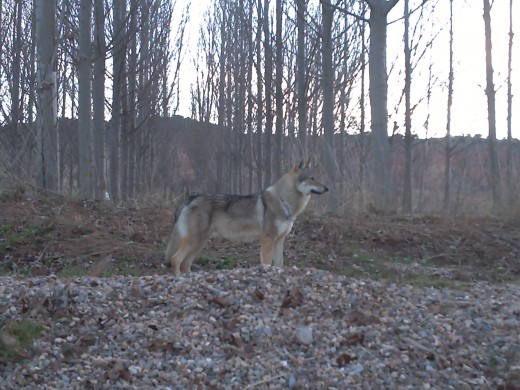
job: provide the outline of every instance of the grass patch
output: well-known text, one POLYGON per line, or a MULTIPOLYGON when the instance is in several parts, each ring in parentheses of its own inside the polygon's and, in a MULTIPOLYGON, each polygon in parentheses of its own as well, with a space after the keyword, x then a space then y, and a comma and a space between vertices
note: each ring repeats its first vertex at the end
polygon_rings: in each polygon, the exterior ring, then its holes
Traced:
POLYGON ((77 277, 86 276, 88 271, 88 270, 83 267, 79 266, 71 266, 62 269, 57 272, 56 276, 60 278, 66 278, 77 277))
POLYGON ((430 275, 426 274, 420 274, 408 272, 403 275, 399 283, 405 284, 409 284, 421 288, 435 288, 439 289, 446 288, 458 290, 464 289, 465 285, 459 282, 447 279, 443 279, 435 278, 430 275))
POLYGON ((0 234, 9 234, 14 232, 15 231, 15 227, 13 225, 9 225, 9 224, 7 225, 0 225, 0 234))
POLYGON ((192 266, 204 269, 210 269, 223 270, 232 269, 236 267, 236 261, 230 256, 219 256, 215 257, 211 256, 202 256, 194 261, 192 266))
POLYGON ((339 273, 344 276, 358 278, 371 278, 383 280, 391 283, 411 285, 422 288, 429 288, 427 287, 440 288, 463 289, 465 284, 454 280, 443 278, 434 277, 428 272, 430 268, 436 268, 426 259, 400 258, 387 259, 364 253, 362 254, 353 254, 351 263, 341 269, 339 273))
POLYGON ((32 226, 34 227, 27 228, 22 234, 27 237, 31 237, 42 236, 52 231, 52 228, 48 226, 32 226))
POLYGON ((32 321, 24 319, 9 322, 2 327, 2 336, 0 339, 0 355, 8 359, 17 359, 27 357, 26 351, 30 348, 35 340, 40 337, 42 330, 42 326, 32 321))

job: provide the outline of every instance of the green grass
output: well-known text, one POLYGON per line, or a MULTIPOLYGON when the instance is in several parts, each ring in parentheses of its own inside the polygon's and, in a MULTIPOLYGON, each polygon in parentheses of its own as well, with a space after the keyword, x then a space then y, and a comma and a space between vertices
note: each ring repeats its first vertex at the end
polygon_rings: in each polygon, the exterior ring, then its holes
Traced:
POLYGON ((208 269, 212 269, 221 270, 232 269, 236 267, 237 262, 233 257, 229 256, 202 256, 194 261, 193 266, 208 269))
POLYGON ((56 276, 60 278, 64 278, 77 277, 86 276, 88 272, 88 270, 83 267, 79 266, 71 266, 62 269, 56 273, 56 276))
POLYGON ((20 347, 22 351, 27 351, 32 345, 35 340, 40 337, 42 330, 42 326, 30 320, 22 319, 18 320, 12 321, 2 326, 3 330, 2 331, 16 340, 16 345, 6 345, 0 338, 0 355, 5 357, 8 359, 17 359, 24 356, 20 354, 20 347))
POLYGON ((351 253, 352 263, 346 266, 339 271, 341 275, 349 277, 360 278, 366 277, 379 279, 398 284, 407 284, 422 288, 426 288, 430 287, 459 289, 464 288, 464 284, 460 282, 447 279, 432 277, 426 269, 434 266, 426 260, 411 258, 396 258, 388 259, 379 257, 364 253, 359 254, 351 253), (420 265, 412 270, 400 270, 393 266, 397 264, 407 265, 411 266, 415 264, 420 265))
POLYGON ((15 231, 15 227, 12 225, 0 225, 0 234, 9 234, 14 232, 15 231))

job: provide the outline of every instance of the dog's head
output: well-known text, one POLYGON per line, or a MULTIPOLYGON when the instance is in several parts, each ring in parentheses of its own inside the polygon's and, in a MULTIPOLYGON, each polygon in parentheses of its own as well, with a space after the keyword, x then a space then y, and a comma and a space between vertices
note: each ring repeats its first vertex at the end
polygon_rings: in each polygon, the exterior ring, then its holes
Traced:
POLYGON ((297 190, 302 194, 306 195, 313 194, 322 194, 328 191, 328 188, 319 181, 314 177, 312 172, 309 167, 310 165, 310 159, 306 160, 302 160, 292 168, 291 172, 295 180, 297 190))

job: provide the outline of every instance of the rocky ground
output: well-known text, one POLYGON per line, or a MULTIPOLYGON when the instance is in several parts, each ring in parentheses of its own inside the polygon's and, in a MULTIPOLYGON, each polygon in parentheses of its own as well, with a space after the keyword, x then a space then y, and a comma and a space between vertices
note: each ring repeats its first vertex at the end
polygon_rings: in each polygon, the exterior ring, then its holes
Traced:
POLYGON ((83 389, 150 388, 173 389, 199 388, 228 389, 326 389, 419 389, 518 389, 520 385, 520 288, 516 286, 496 286, 480 282, 465 290, 424 288, 343 277, 322 270, 287 268, 283 269, 253 267, 244 269, 194 273, 177 278, 170 275, 102 278, 88 277, 67 278, 45 277, 24 279, 3 277, 0 281, 1 319, 26 318, 41 324, 43 328, 30 353, 21 356, 19 361, 2 361, 0 387, 6 389, 83 389))
POLYGON ((500 217, 458 217, 386 215, 370 212, 318 215, 308 213, 298 220, 285 245, 286 268, 280 269, 258 267, 258 244, 234 245, 214 239, 190 274, 175 278, 163 264, 162 253, 171 228, 174 206, 133 207, 117 208, 98 202, 80 202, 16 186, 0 192, 0 285, 0 389, 84 389, 145 388, 179 389, 190 388, 237 389, 320 388, 459 389, 489 388, 520 389, 520 213, 500 217))

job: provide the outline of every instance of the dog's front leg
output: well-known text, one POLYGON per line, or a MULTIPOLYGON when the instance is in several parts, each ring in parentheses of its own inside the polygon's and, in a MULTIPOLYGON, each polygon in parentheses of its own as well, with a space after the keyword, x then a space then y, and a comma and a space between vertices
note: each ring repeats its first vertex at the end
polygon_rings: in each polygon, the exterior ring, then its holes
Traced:
POLYGON ((274 265, 278 267, 283 267, 283 247, 285 236, 283 236, 276 241, 274 248, 274 265))
POLYGON ((273 264, 274 252, 274 242, 272 238, 266 236, 262 236, 261 241, 261 251, 260 256, 261 264, 264 265, 271 265, 273 264))

